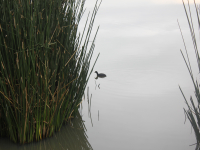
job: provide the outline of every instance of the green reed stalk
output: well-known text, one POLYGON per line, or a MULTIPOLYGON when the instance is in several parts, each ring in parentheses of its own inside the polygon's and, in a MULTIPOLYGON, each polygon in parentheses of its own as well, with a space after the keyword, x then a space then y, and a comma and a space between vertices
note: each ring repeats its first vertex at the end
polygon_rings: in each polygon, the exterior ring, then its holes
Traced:
MULTIPOLYGON (((50 136, 56 131, 60 130, 63 123, 69 121, 77 111, 90 75, 89 70, 91 58, 94 50, 96 37, 98 29, 93 40, 91 47, 87 53, 87 48, 91 33, 95 17, 100 5, 95 5, 86 34, 85 41, 82 43, 83 35, 82 38, 77 32, 79 23, 84 11, 83 11, 85 0, 79 0, 75 1, 71 0, 9 0, 0 0, 1 7, 0 12, 0 100, 0 136, 4 136, 9 137, 12 141, 22 143, 37 141, 50 136)), ((84 35, 86 26, 82 34, 84 35)))
MULTIPOLYGON (((195 105, 192 96, 190 98, 191 106, 188 102, 180 86, 179 87, 180 90, 183 96, 188 107, 188 109, 187 111, 184 107, 184 112, 189 120, 192 126, 195 133, 196 138, 197 142, 195 143, 196 145, 196 150, 199 150, 200 148, 200 99, 199 84, 197 80, 195 81, 192 71, 191 67, 190 62, 184 40, 180 26, 179 26, 186 52, 187 60, 186 59, 181 49, 181 53, 183 57, 188 70, 194 86, 195 90, 195 95, 197 103, 197 105, 195 105)), ((200 73, 200 59, 197 46, 193 24, 191 13, 190 9, 189 0, 188 1, 188 5, 189 11, 186 10, 186 7, 183 0, 183 4, 187 19, 190 30, 193 43, 197 62, 199 71, 200 73)), ((199 15, 198 11, 197 6, 194 0, 198 22, 198 26, 200 27, 199 15)))

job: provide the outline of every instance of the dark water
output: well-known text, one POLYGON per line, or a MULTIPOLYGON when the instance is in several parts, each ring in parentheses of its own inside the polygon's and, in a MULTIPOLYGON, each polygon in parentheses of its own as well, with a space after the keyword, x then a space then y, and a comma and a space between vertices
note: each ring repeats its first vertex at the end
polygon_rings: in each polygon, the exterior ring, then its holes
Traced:
POLYGON ((72 120, 71 124, 65 125, 62 127, 60 131, 55 133, 53 136, 53 137, 45 139, 41 141, 23 145, 15 144, 8 139, 6 138, 0 138, 0 150, 75 150, 88 149, 92 149, 92 147, 89 142, 88 139, 86 132, 87 129, 85 128, 84 123, 79 113, 76 118, 72 120))
MULTIPOLYGON (((106 78, 95 79, 96 75, 94 72, 88 84, 89 88, 89 93, 92 94, 90 112, 92 113, 88 115, 88 104, 87 99, 82 103, 83 108, 81 113, 87 131, 76 129, 83 126, 81 119, 76 120, 80 123, 75 127, 65 126, 53 137, 43 141, 23 146, 18 146, 4 139, 0 139, 0 150, 9 149, 83 149, 91 149, 100 150, 104 149, 113 150, 127 150, 131 149, 140 150, 178 150, 194 150, 196 146, 188 146, 196 142, 194 133, 188 120, 184 125, 185 118, 183 110, 186 106, 184 100, 178 87, 179 84, 189 101, 190 95, 194 96, 194 91, 190 77, 180 52, 180 49, 184 50, 180 32, 178 27, 177 18, 181 26, 188 50, 194 75, 198 81, 199 77, 195 56, 186 18, 182 4, 171 4, 156 3, 156 1, 148 1, 142 0, 141 2, 129 1, 114 1, 108 0, 103 2, 96 18, 94 29, 100 24, 100 29, 97 37, 94 58, 100 51, 100 56, 93 72, 96 71, 107 74, 106 78)), ((191 5, 195 29, 197 29, 196 16, 193 5, 191 5)), ((88 10, 95 3, 91 0, 87 0, 88 10)), ((196 36, 199 43, 199 31, 195 30, 196 36)))

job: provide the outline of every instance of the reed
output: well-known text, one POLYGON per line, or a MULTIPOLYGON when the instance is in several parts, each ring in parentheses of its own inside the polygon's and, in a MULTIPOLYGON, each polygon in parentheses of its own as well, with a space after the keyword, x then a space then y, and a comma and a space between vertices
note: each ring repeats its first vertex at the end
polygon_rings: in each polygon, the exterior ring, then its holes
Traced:
POLYGON ((52 136, 54 132, 60 130, 61 126, 72 118, 77 112, 83 96, 85 88, 93 68, 89 71, 90 63, 95 45, 96 36, 99 28, 97 30, 92 42, 91 47, 87 50, 89 40, 96 14, 99 8, 96 2, 88 27, 87 26, 88 18, 81 36, 77 31, 79 23, 84 11, 85 0, 7 0, 0 0, 0 77, 0 136, 5 137, 9 137, 12 141, 22 143, 28 143, 34 141, 38 141, 44 138, 52 136))
MULTIPOLYGON (((185 48, 186 54, 186 59, 181 49, 181 53, 182 55, 188 70, 194 86, 195 91, 195 95, 196 99, 195 98, 195 102, 191 95, 190 98, 190 100, 191 104, 189 104, 180 86, 179 87, 180 90, 185 100, 186 104, 188 108, 187 111, 184 107, 184 112, 191 124, 195 134, 196 138, 196 143, 193 145, 196 145, 196 150, 199 150, 200 148, 200 96, 199 85, 198 81, 194 79, 194 74, 193 76, 192 69, 190 63, 190 62, 184 40, 180 26, 179 24, 179 26, 180 30, 185 48)), ((197 62, 199 71, 200 73, 200 59, 198 50, 197 45, 197 41, 196 41, 194 29, 193 24, 190 7, 189 0, 188 1, 188 10, 187 12, 186 7, 183 0, 182 0, 185 12, 190 30, 193 43, 197 62)), ((200 21, 198 9, 196 4, 194 0, 194 3, 196 11, 198 21, 198 25, 200 29, 200 21)))

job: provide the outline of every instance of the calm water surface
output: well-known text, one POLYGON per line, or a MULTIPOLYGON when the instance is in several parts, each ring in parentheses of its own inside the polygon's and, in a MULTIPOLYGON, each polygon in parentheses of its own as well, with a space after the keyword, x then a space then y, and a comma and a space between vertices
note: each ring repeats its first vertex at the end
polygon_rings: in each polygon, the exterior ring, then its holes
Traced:
MULTIPOLYGON (((185 118, 183 109, 187 107, 177 85, 180 85, 188 99, 194 92, 190 77, 180 52, 180 49, 184 50, 180 32, 177 23, 177 18, 179 20, 189 53, 191 63, 195 77, 199 79, 198 69, 196 63, 195 55, 183 7, 181 1, 176 3, 161 1, 147 1, 143 0, 139 3, 135 1, 116 1, 108 0, 103 2, 97 15, 94 30, 100 24, 100 29, 97 37, 94 58, 94 59, 100 51, 100 56, 93 72, 96 71, 105 73, 108 77, 95 80, 96 74, 92 74, 88 84, 89 92, 92 96, 90 111, 91 113, 91 119, 88 114, 88 103, 86 99, 83 103, 81 113, 85 126, 80 132, 69 127, 67 129, 63 128, 61 132, 57 133, 55 137, 33 144, 37 149, 80 149, 109 150, 128 150, 132 149, 137 150, 194 150, 196 146, 188 146, 196 142, 194 133, 188 120, 184 125, 185 118), (74 138, 71 142, 68 137, 68 135, 74 138)), ((0 139, 0 150, 7 149, 31 149, 31 145, 21 146, 14 145, 4 139, 0 139)), ((93 0, 87 0, 88 11, 92 9, 94 2, 93 0)), ((193 13, 194 19, 194 26, 197 30, 196 15, 197 14, 193 13)), ((82 120, 79 118, 78 128, 83 128, 82 120)), ((198 29, 196 37, 199 39, 198 29)), ((82 26, 80 26, 80 31, 82 30, 82 26)), ((192 9, 195 6, 191 5, 192 9)))
MULTIPOLYGON (((88 139, 94 150, 113 149, 158 150, 167 150, 176 149, 187 150, 196 148, 188 146, 196 142, 194 132, 191 133, 191 126, 188 119, 184 125, 185 118, 183 108, 187 108, 177 85, 181 86, 187 98, 194 93, 190 77, 180 52, 180 49, 184 50, 180 32, 178 27, 177 18, 182 28, 192 64, 194 74, 199 80, 194 52, 187 22, 182 4, 171 4, 151 3, 137 4, 129 2, 126 6, 115 6, 106 7, 106 2, 102 2, 102 9, 100 9, 97 21, 100 25, 100 30, 96 44, 96 52, 101 52, 100 57, 95 67, 94 71, 102 72, 107 74, 107 78, 95 80, 96 74, 93 74, 89 83, 90 91, 92 94, 91 111, 92 115, 92 125, 87 113, 87 101, 83 107, 83 116, 87 130, 88 139), (95 86, 100 84, 100 89, 95 86)), ((198 30, 197 31, 197 39, 199 39, 198 30)))

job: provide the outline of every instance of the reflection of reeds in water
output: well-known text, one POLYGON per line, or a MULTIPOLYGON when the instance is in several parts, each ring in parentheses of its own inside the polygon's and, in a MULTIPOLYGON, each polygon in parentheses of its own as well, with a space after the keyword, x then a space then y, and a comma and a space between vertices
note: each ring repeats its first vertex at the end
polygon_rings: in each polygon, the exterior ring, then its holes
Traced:
POLYGON ((71 126, 67 125, 63 125, 60 130, 60 132, 55 133, 53 137, 45 139, 41 141, 23 145, 18 145, 11 142, 7 139, 0 139, 0 150, 10 149, 21 150, 55 150, 59 149, 64 150, 80 150, 82 149, 87 150, 91 150, 92 148, 87 138, 86 130, 82 117, 79 112, 78 112, 76 116, 71 122, 71 126))
MULTIPOLYGON (((186 59, 181 50, 181 52, 190 75, 195 89, 195 95, 197 103, 197 105, 196 106, 191 95, 190 99, 191 105, 188 102, 182 90, 179 85, 179 88, 183 96, 188 107, 188 110, 184 109, 184 111, 192 126, 195 133, 196 138, 197 142, 196 145, 196 149, 200 149, 200 100, 199 85, 197 80, 195 81, 192 71, 191 67, 190 62, 185 44, 182 32, 181 33, 184 44, 186 52, 187 60, 186 59)), ((184 2, 183 3, 183 4, 188 22, 189 25, 192 38, 195 51, 197 62, 199 71, 200 73, 200 60, 198 51, 197 46, 193 25, 190 8, 189 1, 188 2, 189 14, 187 11, 184 2)), ((194 0, 198 22, 199 28, 200 26, 200 20, 197 6, 194 0)), ((180 31, 182 30, 181 29, 179 25, 180 31)))
POLYGON ((13 142, 25 143, 40 140, 47 137, 51 137, 54 132, 60 130, 62 124, 72 118, 78 110, 88 80, 92 71, 89 74, 89 67, 95 44, 96 33, 90 48, 86 53, 94 20, 99 7, 96 3, 87 31, 83 31, 82 35, 86 32, 85 39, 82 43, 83 36, 77 34, 78 26, 80 20, 83 14, 83 9, 85 0, 79 0, 75 1, 71 0, 19 0, 15 1, 11 0, 0 0, 0 15, 1 19, 0 24, 0 136, 5 137, 9 137, 13 142))
POLYGON ((93 126, 93 124, 91 114, 91 105, 92 93, 90 97, 89 95, 89 86, 87 89, 87 95, 88 109, 88 117, 90 118, 92 126, 93 126))

